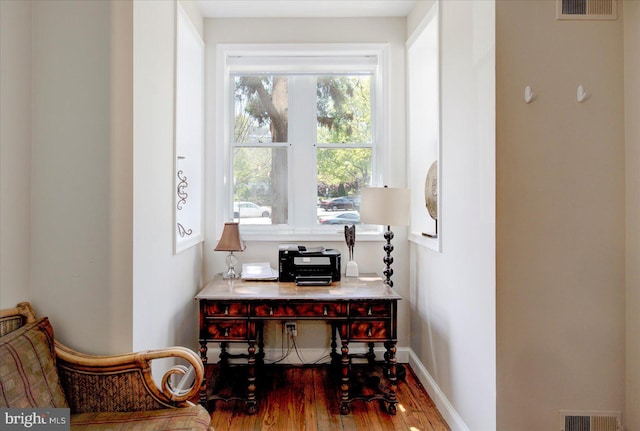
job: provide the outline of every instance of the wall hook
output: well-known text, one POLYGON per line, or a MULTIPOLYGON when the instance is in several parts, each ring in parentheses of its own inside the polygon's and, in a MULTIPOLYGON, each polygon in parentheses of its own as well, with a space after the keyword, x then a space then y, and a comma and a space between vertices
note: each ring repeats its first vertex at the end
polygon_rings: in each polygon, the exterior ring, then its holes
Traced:
POLYGON ((584 85, 579 85, 577 89, 577 99, 578 103, 581 103, 586 100, 589 96, 589 95, 585 90, 583 86, 584 85))
POLYGON ((531 103, 535 97, 535 96, 530 86, 526 86, 525 88, 524 95, 524 99, 527 104, 531 103))

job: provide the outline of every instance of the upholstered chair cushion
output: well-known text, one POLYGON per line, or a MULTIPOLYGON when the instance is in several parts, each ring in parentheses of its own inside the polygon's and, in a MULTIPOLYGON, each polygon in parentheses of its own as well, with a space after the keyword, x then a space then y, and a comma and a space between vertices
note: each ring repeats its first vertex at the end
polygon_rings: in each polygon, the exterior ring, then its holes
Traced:
POLYGON ((195 406, 178 409, 166 409, 130 412, 118 412, 84 413, 71 416, 71 431, 127 431, 131 430, 140 431, 200 431, 209 429, 210 417, 208 412, 200 406, 195 406))
POLYGON ((11 408, 44 408, 48 407, 61 408, 68 407, 59 379, 56 367, 53 329, 47 317, 43 317, 32 323, 27 324, 5 335, 0 338, 0 407, 11 408))

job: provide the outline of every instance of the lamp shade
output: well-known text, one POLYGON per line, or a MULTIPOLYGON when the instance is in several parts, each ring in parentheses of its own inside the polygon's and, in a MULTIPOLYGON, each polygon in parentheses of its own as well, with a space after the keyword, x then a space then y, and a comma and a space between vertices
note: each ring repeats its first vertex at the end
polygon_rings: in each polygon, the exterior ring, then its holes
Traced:
POLYGON ((235 222, 226 222, 221 237, 214 251, 242 251, 246 249, 244 242, 240 236, 239 227, 239 223, 235 222))
POLYGON ((409 222, 409 191, 406 189, 383 187, 369 187, 361 189, 360 219, 362 223, 368 224, 372 224, 400 226, 406 226, 409 222))

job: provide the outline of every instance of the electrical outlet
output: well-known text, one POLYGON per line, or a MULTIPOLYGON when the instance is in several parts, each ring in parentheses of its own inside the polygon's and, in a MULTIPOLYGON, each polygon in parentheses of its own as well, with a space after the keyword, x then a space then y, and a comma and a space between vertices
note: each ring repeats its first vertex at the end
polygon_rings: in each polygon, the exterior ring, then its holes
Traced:
POLYGON ((290 322, 285 322, 285 326, 287 333, 293 337, 296 337, 297 335, 297 322, 293 322, 289 321, 290 322))

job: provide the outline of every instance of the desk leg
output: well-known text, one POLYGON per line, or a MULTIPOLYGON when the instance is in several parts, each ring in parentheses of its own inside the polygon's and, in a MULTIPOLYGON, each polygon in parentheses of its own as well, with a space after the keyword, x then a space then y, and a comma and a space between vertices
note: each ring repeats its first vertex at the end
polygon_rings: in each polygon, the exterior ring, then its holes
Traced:
POLYGON ((341 356, 337 354, 337 335, 338 329, 336 324, 332 323, 331 326, 331 344, 330 342, 331 350, 331 362, 332 366, 337 366, 341 359, 341 356))
POLYGON ((350 388, 349 373, 349 362, 350 364, 349 354, 348 341, 342 339, 341 358, 341 404, 340 413, 344 415, 349 413, 350 409, 349 402, 349 392, 350 388))
POLYGON ((264 350, 264 340, 263 336, 264 326, 262 321, 261 321, 256 324, 260 325, 258 327, 258 350, 257 361, 259 366, 262 367, 264 366, 264 359, 265 355, 264 350))
POLYGON ((374 344, 373 342, 369 342, 368 345, 367 362, 368 360, 369 365, 375 365, 376 355, 375 357, 374 344))
POLYGON ((228 359, 228 354, 227 350, 228 344, 227 342, 220 342, 219 345, 220 346, 219 363, 223 369, 229 364, 228 359))
POLYGON ((246 402, 247 406, 247 411, 250 416, 256 413, 256 379, 255 374, 256 352, 255 341, 250 341, 248 349, 248 366, 247 389, 247 398, 246 402))
POLYGON ((202 381, 199 396, 199 402, 203 407, 207 408, 208 407, 206 391, 207 392, 206 366, 207 364, 207 342, 201 340, 200 345, 200 355, 205 371, 205 375, 202 381))
POLYGON ((396 341, 389 341, 384 343, 386 348, 386 357, 388 368, 389 391, 387 399, 389 405, 388 410, 390 415, 395 415, 397 411, 396 405, 398 401, 396 396, 397 386, 397 381, 396 366, 397 362, 396 353, 396 341))

